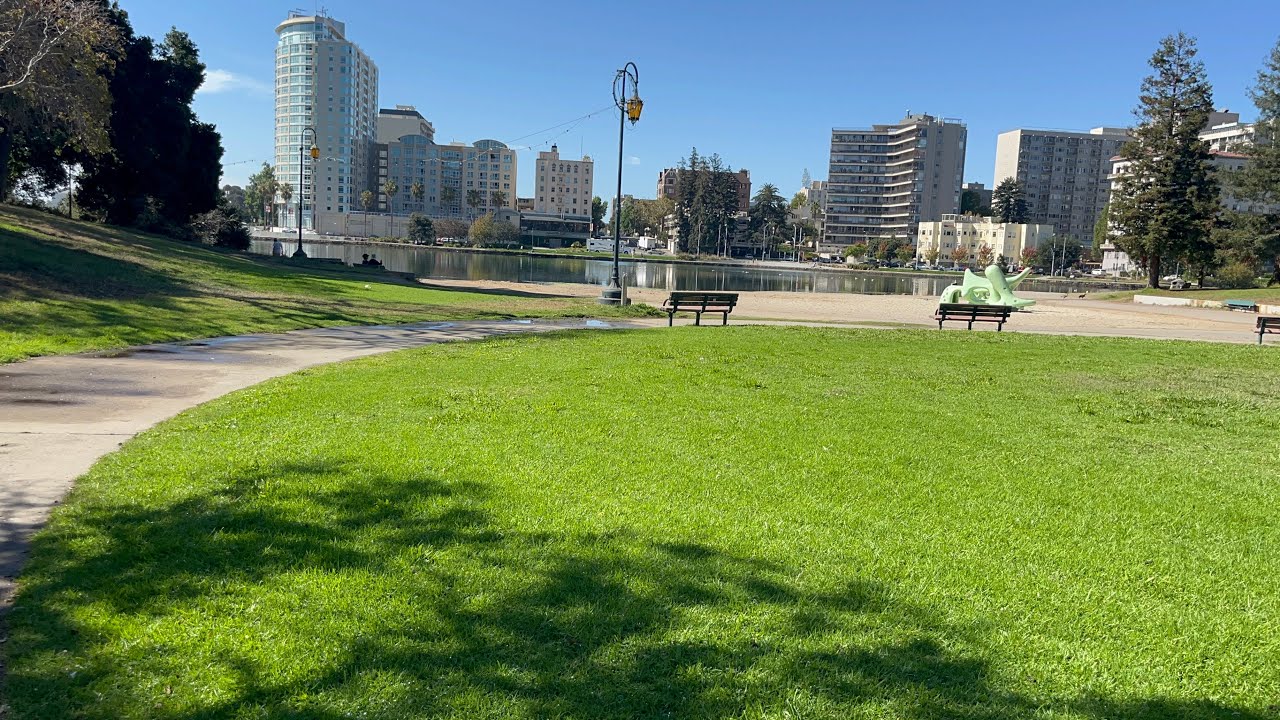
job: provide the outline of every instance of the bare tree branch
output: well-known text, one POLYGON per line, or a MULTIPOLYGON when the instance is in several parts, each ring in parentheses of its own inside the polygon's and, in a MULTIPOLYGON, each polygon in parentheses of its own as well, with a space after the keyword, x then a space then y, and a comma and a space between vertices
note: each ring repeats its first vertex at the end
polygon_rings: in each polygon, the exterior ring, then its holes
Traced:
POLYGON ((109 40, 115 34, 101 5, 85 0, 0 0, 0 93, 39 90, 41 85, 59 82, 62 74, 52 65, 73 63, 79 53, 89 53, 109 40))

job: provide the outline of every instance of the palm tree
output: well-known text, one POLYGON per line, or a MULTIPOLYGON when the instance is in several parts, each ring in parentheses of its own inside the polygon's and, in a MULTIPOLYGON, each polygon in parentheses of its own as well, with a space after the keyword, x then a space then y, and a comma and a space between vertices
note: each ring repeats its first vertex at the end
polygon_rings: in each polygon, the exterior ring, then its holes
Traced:
MULTIPOLYGON (((286 182, 279 185, 278 190, 287 215, 289 203, 293 195, 293 189, 291 184, 286 182)), ((299 222, 301 222, 301 218, 299 218, 299 222)))
POLYGON ((417 204, 417 208, 420 212, 423 209, 421 205, 423 199, 425 195, 425 186, 420 182, 415 182, 411 184, 410 191, 411 196, 417 204))
POLYGON ((457 194, 457 190, 451 186, 447 185, 442 188, 440 197, 442 205, 449 209, 448 212, 451 214, 452 204, 456 198, 457 194))
POLYGON ((393 201, 395 196, 399 189, 398 185, 393 179, 388 179, 383 184, 382 189, 387 197, 387 210, 390 216, 390 227, 389 232, 390 236, 394 237, 394 223, 395 217, 393 201))
POLYGON ((467 204, 471 209, 471 215, 474 220, 475 214, 475 209, 482 204, 483 198, 482 194, 477 190, 471 189, 466 192, 466 200, 467 204))
POLYGON ((501 191, 495 190, 490 193, 491 203, 495 210, 500 207, 504 206, 506 201, 506 194, 501 191))
POLYGON ((360 203, 364 211, 364 223, 363 228, 364 236, 368 237, 367 217, 368 211, 374 206, 375 198, 373 191, 365 190, 360 194, 360 203))

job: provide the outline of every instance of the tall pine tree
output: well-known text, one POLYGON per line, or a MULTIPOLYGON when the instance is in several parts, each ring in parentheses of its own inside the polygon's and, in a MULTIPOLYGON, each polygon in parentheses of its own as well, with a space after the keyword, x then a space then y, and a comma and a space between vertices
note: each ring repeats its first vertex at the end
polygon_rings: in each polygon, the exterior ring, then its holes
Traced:
POLYGON ((1000 181, 993 192, 991 204, 992 213, 996 222, 1005 223, 1025 223, 1027 219, 1027 211, 1025 199, 1025 191, 1021 183, 1011 176, 1000 181))
POLYGON ((1250 156, 1250 161, 1244 170, 1231 174, 1228 181, 1235 197, 1251 202, 1250 212, 1235 215, 1236 224, 1242 235, 1252 238, 1251 254, 1274 262, 1273 273, 1267 285, 1280 284, 1280 43, 1276 44, 1258 74, 1256 84, 1250 91, 1250 96, 1258 110, 1253 147, 1239 148, 1250 156))
POLYGON ((1212 110, 1212 93, 1202 62, 1196 59, 1196 40, 1182 33, 1164 38, 1149 63, 1154 73, 1143 80, 1133 140, 1121 147, 1120 156, 1127 162, 1109 207, 1117 245, 1147 268, 1149 286, 1159 287, 1163 263, 1176 260, 1203 266, 1213 254, 1212 232, 1220 210, 1219 192, 1208 144, 1198 137, 1212 110))
POLYGON ((677 248, 681 252, 718 252, 720 238, 732 231, 732 217, 739 203, 737 179, 718 154, 700 155, 694 147, 688 158, 682 160, 678 166, 675 196, 679 232, 677 248))

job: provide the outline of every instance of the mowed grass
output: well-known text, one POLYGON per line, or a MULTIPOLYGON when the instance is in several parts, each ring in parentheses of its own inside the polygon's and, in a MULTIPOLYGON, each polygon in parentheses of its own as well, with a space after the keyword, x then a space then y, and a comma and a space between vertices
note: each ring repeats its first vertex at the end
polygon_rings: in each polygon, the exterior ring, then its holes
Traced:
POLYGON ((1097 299, 1131 302, 1134 295, 1153 295, 1200 300, 1250 300, 1262 304, 1273 304, 1280 305, 1280 286, 1268 288, 1192 290, 1175 291, 1166 289, 1154 289, 1148 288, 1134 291, 1106 292, 1093 296, 1097 299))
POLYGON ((1183 297, 1202 300, 1227 300, 1232 299, 1251 300, 1264 304, 1280 304, 1280 286, 1265 288, 1233 289, 1199 290, 1179 291, 1147 289, 1141 293, 1174 297, 1183 297))
POLYGON ((651 307, 607 308, 580 298, 528 297, 426 288, 383 271, 312 262, 303 263, 222 251, 113 227, 77 222, 33 210, 5 206, 0 209, 0 364, 33 356, 108 349, 147 343, 311 327, 412 322, 416 321, 536 317, 632 316, 657 313, 651 307))
POLYGON ((199 407, 128 443, 85 476, 38 538, 8 622, 6 697, 13 720, 37 718, 1137 718, 1276 718, 1280 692, 1280 474, 1276 460, 1279 356, 1273 348, 985 333, 743 327, 545 335, 406 351, 298 373, 199 407))

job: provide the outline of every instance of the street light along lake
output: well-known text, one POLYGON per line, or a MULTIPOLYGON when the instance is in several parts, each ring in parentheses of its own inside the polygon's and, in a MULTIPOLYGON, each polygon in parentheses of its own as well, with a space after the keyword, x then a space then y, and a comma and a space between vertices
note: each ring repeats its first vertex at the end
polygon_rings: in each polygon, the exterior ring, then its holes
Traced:
MULTIPOLYGON (((812 268, 809 264, 794 269, 772 266, 749 266, 688 262, 652 262, 623 259, 620 269, 627 286, 673 290, 766 291, 922 295, 936 296, 958 279, 953 275, 915 276, 890 272, 853 272, 812 268)), ((571 283, 604 285, 610 277, 612 260, 505 253, 470 252, 426 246, 340 242, 303 242, 303 248, 310 258, 339 258, 350 264, 359 264, 363 253, 375 254, 388 270, 411 273, 423 279, 480 280, 543 283, 571 283)), ((1023 291, 1084 292, 1083 284, 1061 280, 1052 282, 1028 281, 1019 286, 1023 291)), ((251 249, 253 253, 270 254, 273 240, 254 238, 251 249)), ((286 252, 292 255, 297 243, 282 239, 286 252)), ((1089 289, 1099 289, 1098 285, 1090 283, 1089 289)))

